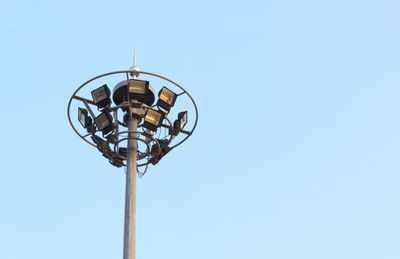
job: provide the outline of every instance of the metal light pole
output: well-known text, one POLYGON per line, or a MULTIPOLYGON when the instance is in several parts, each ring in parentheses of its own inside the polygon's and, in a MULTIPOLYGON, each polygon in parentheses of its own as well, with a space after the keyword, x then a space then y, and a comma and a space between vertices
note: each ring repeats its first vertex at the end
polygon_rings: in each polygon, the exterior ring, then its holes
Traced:
POLYGON ((125 209, 124 232, 123 259, 135 259, 136 199, 136 187, 137 175, 143 176, 150 164, 156 165, 165 155, 188 139, 196 127, 198 119, 198 112, 196 104, 188 92, 179 84, 167 78, 157 74, 143 71, 136 67, 136 52, 134 58, 134 66, 129 70, 111 72, 94 77, 83 84, 74 92, 68 103, 68 119, 73 129, 83 140, 99 150, 104 157, 108 159, 111 164, 117 167, 126 167, 125 209), (180 100, 184 101, 179 107, 191 105, 194 116, 193 122, 189 124, 187 118, 188 111, 179 112, 175 121, 170 120, 175 102, 180 100), (162 88, 158 94, 159 100, 154 104, 155 98, 155 92, 149 81, 136 79, 139 75, 156 78, 164 82, 162 88), (112 96, 114 107, 111 100, 111 91, 104 82, 104 77, 122 76, 123 80, 115 86, 112 96), (79 131, 71 119, 71 110, 74 105, 78 108, 78 119, 82 127, 79 131), (91 91, 92 99, 83 97, 84 91, 80 92, 85 86, 98 85, 96 89, 91 91), (171 90, 173 86, 182 92, 176 93, 171 90), (118 118, 120 113, 124 113, 123 122, 118 118), (143 172, 138 171, 138 167, 145 167, 143 172), (127 128, 127 130, 119 131, 120 126, 127 128), (98 79, 101 79, 103 85, 99 87, 98 79), (121 146, 123 141, 127 142, 126 147, 121 146), (78 107, 77 103, 82 104, 86 108, 78 107), (97 108, 98 116, 92 108, 97 108), (144 145, 139 147, 139 141, 144 145), (82 129, 87 131, 82 133, 82 129))
MULTIPOLYGON (((127 153, 127 160, 126 183, 125 206, 125 214, 124 237, 123 259, 135 259, 135 241, 136 207, 136 186, 137 164, 137 140, 133 138, 132 133, 130 132, 129 135, 127 153)), ((137 122, 136 118, 132 117, 129 121, 128 131, 138 131, 137 130, 137 122)))
MULTIPOLYGON (((130 112, 128 124, 128 132, 127 162, 126 181, 125 206, 124 238, 123 259, 135 259, 135 250, 136 242, 135 238, 136 232, 136 186, 137 164, 137 141, 132 134, 137 131, 137 120, 135 116, 133 118, 131 108, 129 108, 130 112)), ((138 70, 136 66, 136 49, 135 47, 134 56, 134 65, 132 70, 138 70)), ((136 79, 136 74, 133 74, 133 79, 136 79)))

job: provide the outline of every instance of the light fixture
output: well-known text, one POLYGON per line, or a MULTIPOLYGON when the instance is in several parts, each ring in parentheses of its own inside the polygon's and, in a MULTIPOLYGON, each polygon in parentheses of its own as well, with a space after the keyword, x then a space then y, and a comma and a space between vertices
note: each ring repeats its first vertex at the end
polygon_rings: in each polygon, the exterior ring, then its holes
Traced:
POLYGON ((161 111, 159 111, 152 109, 149 108, 145 115, 144 120, 143 126, 148 129, 153 130, 151 131, 156 131, 158 127, 160 127, 164 118, 164 113, 161 111))
POLYGON ((96 135, 92 135, 91 137, 94 143, 98 146, 103 146, 106 142, 105 140, 100 137, 96 135))
POLYGON ((114 166, 118 167, 118 168, 123 166, 124 164, 123 165, 123 161, 122 159, 118 157, 113 157, 115 158, 111 158, 109 161, 111 165, 112 164, 114 166))
POLYGON ((113 91, 113 97, 114 104, 118 105, 124 102, 128 102, 128 91, 130 100, 129 101, 135 100, 150 106, 154 103, 155 97, 154 90, 148 81, 133 79, 128 79, 130 80, 125 80, 118 83, 115 87, 113 91))
POLYGON ((113 129, 113 125, 112 121, 113 119, 111 115, 108 113, 104 112, 102 113, 94 119, 94 121, 98 129, 98 130, 102 131, 103 135, 103 136, 112 131, 113 129))
POLYGON ((110 163, 115 166, 117 167, 121 167, 125 164, 123 164, 123 159, 119 156, 120 155, 114 152, 113 152, 106 158, 108 158, 110 163))
POLYGON ((103 152, 105 151, 107 153, 111 152, 110 146, 106 145, 106 141, 102 138, 98 136, 93 134, 91 137, 93 141, 97 146, 98 150, 102 153, 103 153, 103 156, 107 157, 103 152))
POLYGON ((84 128, 87 128, 92 125, 92 118, 88 115, 88 111, 86 109, 82 108, 78 108, 78 119, 81 124, 84 128))
POLYGON ((178 118, 174 123, 174 127, 175 125, 175 123, 179 124, 178 127, 181 131, 187 123, 187 111, 183 111, 185 112, 181 112, 178 114, 178 118))
MULTIPOLYGON (((110 160, 114 160, 116 159, 115 152, 112 152, 109 146, 110 145, 106 145, 106 141, 100 137, 96 135, 93 134, 91 137, 94 142, 97 146, 97 149, 102 153, 103 157, 104 157, 110 160)), ((116 164, 112 164, 118 167, 120 167, 118 162, 118 160, 116 164)), ((121 162, 122 164, 122 160, 120 158, 121 162)), ((111 163, 111 161, 109 162, 111 163)))
POLYGON ((164 155, 165 156, 171 149, 172 148, 168 147, 169 140, 167 139, 157 139, 159 143, 161 150, 160 152, 157 144, 153 144, 151 148, 151 153, 153 153, 154 154, 150 160, 148 161, 154 165, 158 163, 164 155))
POLYGON ((129 79, 129 93, 132 94, 139 94, 143 95, 148 91, 149 85, 149 81, 139 80, 135 79, 131 79, 130 81, 129 79))
POLYGON ((91 92, 93 100, 95 104, 99 109, 109 106, 111 103, 110 95, 111 93, 109 89, 105 83, 104 85, 96 89, 91 92))
POLYGON ((185 112, 180 112, 177 117, 177 120, 174 121, 173 127, 169 129, 169 134, 173 136, 177 136, 179 133, 184 127, 187 123, 187 111, 183 111, 185 112))
POLYGON ((157 106, 158 106, 164 109, 169 112, 171 108, 175 103, 177 96, 176 94, 164 86, 160 91, 158 95, 159 97, 158 101, 157 102, 157 106))
POLYGON ((127 156, 127 148, 125 147, 119 147, 118 152, 119 155, 126 158, 127 156))

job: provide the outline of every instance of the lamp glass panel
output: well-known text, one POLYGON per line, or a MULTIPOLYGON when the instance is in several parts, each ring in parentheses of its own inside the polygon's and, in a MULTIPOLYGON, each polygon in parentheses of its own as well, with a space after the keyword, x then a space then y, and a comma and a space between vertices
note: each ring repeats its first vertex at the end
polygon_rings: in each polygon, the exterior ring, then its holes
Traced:
POLYGON ((155 110, 149 109, 145 117, 145 121, 146 121, 151 124, 158 126, 160 123, 161 118, 162 116, 163 115, 156 111, 155 110))
POLYGON ((96 104, 97 103, 106 99, 109 97, 109 94, 106 88, 106 86, 103 86, 91 92, 92 94, 93 100, 96 104))
POLYGON ((148 82, 147 81, 137 80, 130 80, 129 83, 129 91, 130 93, 145 94, 146 90, 146 86, 148 82))
POLYGON ((96 116, 95 122, 99 130, 103 130, 105 128, 111 123, 107 117, 105 113, 100 114, 97 118, 96 116))
POLYGON ((163 101, 167 103, 168 105, 172 105, 174 101, 176 94, 170 90, 164 87, 161 91, 159 98, 163 101))
POLYGON ((182 130, 187 123, 187 112, 184 112, 182 115, 181 119, 180 117, 180 127, 182 130))
POLYGON ((85 128, 89 125, 91 121, 89 121, 90 118, 88 116, 88 111, 82 108, 78 108, 78 119, 82 126, 85 128))
POLYGON ((84 128, 85 126, 85 117, 83 113, 81 108, 79 108, 78 111, 78 119, 82 125, 84 128))

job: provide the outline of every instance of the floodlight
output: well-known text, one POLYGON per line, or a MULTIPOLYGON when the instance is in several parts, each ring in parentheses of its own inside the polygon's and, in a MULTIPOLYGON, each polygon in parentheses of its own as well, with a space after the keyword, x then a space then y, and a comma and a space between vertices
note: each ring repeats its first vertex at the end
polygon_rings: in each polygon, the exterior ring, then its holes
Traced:
POLYGON ((99 109, 109 106, 111 103, 110 95, 111 93, 109 89, 105 83, 104 85, 96 89, 91 92, 93 100, 96 105, 99 109))
POLYGON ((144 122, 143 125, 144 127, 153 131, 156 131, 158 127, 160 127, 164 118, 164 113, 161 111, 152 109, 148 109, 148 110, 144 118, 144 122))
POLYGON ((104 112, 102 113, 94 119, 94 121, 98 129, 98 130, 102 131, 103 135, 103 136, 112 131, 113 129, 113 125, 112 121, 113 119, 111 115, 108 113, 104 112))
POLYGON ((149 85, 149 81, 139 80, 135 79, 131 79, 130 81, 129 79, 129 93, 132 95, 139 94, 143 95, 148 91, 149 85))
POLYGON ((114 166, 118 167, 118 168, 123 166, 124 164, 123 165, 123 161, 122 159, 117 157, 114 157, 110 159, 109 162, 114 166))
POLYGON ((94 142, 97 146, 97 149, 101 152, 104 157, 108 158, 108 154, 112 152, 109 146, 107 145, 105 140, 98 136, 93 134, 91 137, 94 142))
POLYGON ((86 128, 92 125, 92 118, 88 115, 88 111, 86 109, 82 108, 78 108, 78 119, 81 124, 84 128, 86 128))
POLYGON ((177 96, 176 94, 164 86, 160 91, 158 95, 159 97, 157 104, 157 106, 158 106, 164 109, 169 112, 171 108, 175 103, 177 96))
POLYGON ((178 114, 178 118, 174 123, 174 125, 176 121, 177 122, 179 123, 179 127, 178 127, 181 131, 187 123, 187 111, 183 111, 185 112, 181 112, 178 114))
POLYGON ((119 147, 118 152, 119 155, 122 156, 126 158, 127 156, 127 148, 123 147, 119 147))
POLYGON ((187 123, 187 111, 183 111, 185 112, 180 112, 177 117, 177 120, 174 121, 173 126, 174 127, 169 128, 169 134, 173 136, 177 136, 179 133, 184 127, 187 123))
POLYGON ((171 150, 170 147, 168 147, 169 140, 167 139, 158 139, 158 141, 161 149, 159 152, 159 148, 157 144, 153 144, 151 148, 151 152, 154 154, 152 158, 148 161, 154 165, 158 163, 161 159, 164 156, 171 150), (158 156, 155 156, 156 155, 158 156))
POLYGON ((149 81, 146 81, 134 79, 129 79, 131 80, 126 80, 122 81, 116 85, 113 91, 113 100, 116 105, 123 103, 128 101, 128 90, 130 99, 129 101, 135 100, 150 106, 154 103, 155 97, 154 91, 153 87, 149 83, 149 81))
POLYGON ((105 140, 100 137, 96 135, 92 135, 91 137, 94 142, 97 146, 103 146, 106 142, 105 140))
POLYGON ((106 157, 110 160, 108 161, 113 165, 117 167, 121 167, 125 164, 123 164, 123 160, 117 153, 113 152, 112 152, 106 157))

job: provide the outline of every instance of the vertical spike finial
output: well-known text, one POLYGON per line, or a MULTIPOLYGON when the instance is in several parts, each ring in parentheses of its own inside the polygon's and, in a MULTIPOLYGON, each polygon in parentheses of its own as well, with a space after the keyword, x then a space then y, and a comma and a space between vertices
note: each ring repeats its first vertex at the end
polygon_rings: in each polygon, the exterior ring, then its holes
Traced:
POLYGON ((136 45, 134 48, 134 67, 136 67, 136 45))
POLYGON ((140 72, 140 70, 136 65, 136 45, 134 48, 133 66, 131 68, 131 76, 135 78, 139 76, 140 72))

